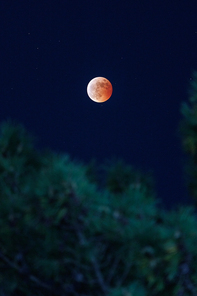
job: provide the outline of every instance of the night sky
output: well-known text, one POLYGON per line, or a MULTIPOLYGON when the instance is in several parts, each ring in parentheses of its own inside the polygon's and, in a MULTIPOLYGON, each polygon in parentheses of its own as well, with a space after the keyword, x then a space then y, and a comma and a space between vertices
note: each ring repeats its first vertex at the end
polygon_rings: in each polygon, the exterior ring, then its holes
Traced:
POLYGON ((57 152, 67 153, 73 158, 83 162, 88 162, 93 158, 101 163, 108 158, 115 157, 124 159, 128 164, 145 171, 152 170, 156 181, 157 196, 169 207, 190 200, 184 185, 183 164, 183 156, 177 130, 181 117, 180 110, 181 102, 187 100, 189 83, 193 70, 197 70, 197 1, 122 1, 110 0, 88 1, 84 0, 60 1, 8 1, 1 1, 0 7, 1 15, 0 21, 1 43, 0 55, 1 75, 0 97, 1 101, 0 114, 1 122, 9 118, 23 124, 28 131, 37 137, 37 147, 42 148, 47 147, 57 152), (107 102, 99 104, 92 101, 88 98, 86 90, 88 82, 96 76, 103 76, 110 80, 113 86, 113 95, 107 102))

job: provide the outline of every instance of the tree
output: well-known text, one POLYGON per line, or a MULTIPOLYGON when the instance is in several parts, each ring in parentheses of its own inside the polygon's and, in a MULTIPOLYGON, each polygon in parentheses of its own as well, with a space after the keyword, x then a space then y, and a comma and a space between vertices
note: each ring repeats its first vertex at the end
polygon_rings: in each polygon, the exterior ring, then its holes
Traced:
POLYGON ((182 141, 182 145, 183 149, 188 156, 187 160, 188 162, 186 166, 186 172, 188 177, 187 179, 187 183, 190 195, 194 198, 194 201, 197 205, 197 72, 194 72, 192 78, 190 82, 189 94, 189 98, 188 102, 183 102, 181 107, 181 111, 183 118, 180 124, 180 133, 182 141))
POLYGON ((97 185, 96 178, 90 179, 90 166, 78 163, 70 159, 68 155, 51 152, 40 152, 35 150, 32 139, 21 125, 6 122, 1 125, 0 150, 0 295, 10 296, 15 295, 61 296, 65 295, 72 296, 98 296, 130 296, 134 294, 142 296, 191 295, 197 295, 196 289, 197 285, 197 222, 193 208, 183 207, 176 211, 165 213, 158 209, 154 191, 145 176, 122 162, 119 177, 120 162, 109 165, 107 172, 107 186, 102 187, 97 185), (120 182, 117 190, 112 183, 120 182))

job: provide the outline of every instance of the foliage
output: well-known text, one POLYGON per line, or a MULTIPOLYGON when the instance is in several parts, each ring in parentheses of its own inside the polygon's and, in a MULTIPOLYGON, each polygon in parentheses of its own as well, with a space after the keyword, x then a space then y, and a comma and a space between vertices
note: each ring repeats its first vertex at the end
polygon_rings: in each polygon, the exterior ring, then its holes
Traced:
POLYGON ((136 186, 140 185, 142 183, 147 190, 151 194, 153 194, 154 182, 152 174, 150 172, 146 174, 126 164, 123 160, 119 159, 112 159, 111 161, 107 160, 106 164, 103 166, 104 170, 107 174, 106 179, 106 186, 110 192, 114 193, 116 194, 125 192, 131 184, 136 184, 136 186))
POLYGON ((194 209, 185 207, 167 214, 158 209, 154 191, 148 177, 119 161, 108 166, 106 170, 106 186, 102 188, 96 184, 97 177, 91 178, 92 165, 86 165, 75 162, 67 155, 61 155, 50 152, 37 152, 34 147, 32 141, 22 126, 7 122, 1 126, 0 151, 0 295, 35 295, 42 296, 47 295, 112 296, 197 295, 197 253, 196 249, 197 241, 197 221, 194 213, 194 209))
POLYGON ((182 146, 188 157, 188 162, 186 166, 186 172, 188 176, 187 183, 189 192, 194 199, 195 203, 197 203, 197 181, 196 183, 197 177, 197 72, 194 72, 192 78, 190 82, 189 97, 189 102, 184 102, 181 107, 181 111, 183 118, 180 124, 180 133, 182 141, 182 146))

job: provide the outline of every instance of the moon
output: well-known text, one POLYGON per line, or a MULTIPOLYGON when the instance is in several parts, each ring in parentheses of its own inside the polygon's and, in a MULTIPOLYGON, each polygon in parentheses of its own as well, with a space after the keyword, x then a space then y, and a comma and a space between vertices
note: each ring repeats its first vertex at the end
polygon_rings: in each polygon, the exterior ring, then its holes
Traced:
POLYGON ((111 97, 113 89, 112 90, 112 85, 109 80, 103 77, 94 77, 88 84, 87 89, 87 93, 90 99, 94 101, 94 102, 101 103, 106 101, 111 97))

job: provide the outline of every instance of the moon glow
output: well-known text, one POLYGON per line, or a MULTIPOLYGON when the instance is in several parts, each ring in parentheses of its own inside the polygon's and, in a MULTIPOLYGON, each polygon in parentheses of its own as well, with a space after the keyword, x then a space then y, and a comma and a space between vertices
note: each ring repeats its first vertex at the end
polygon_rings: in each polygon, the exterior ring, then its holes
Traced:
POLYGON ((109 80, 103 77, 95 77, 97 78, 93 78, 88 84, 87 89, 87 93, 91 100, 95 101, 93 102, 101 103, 106 101, 111 97, 113 89, 112 90, 112 85, 109 80))

